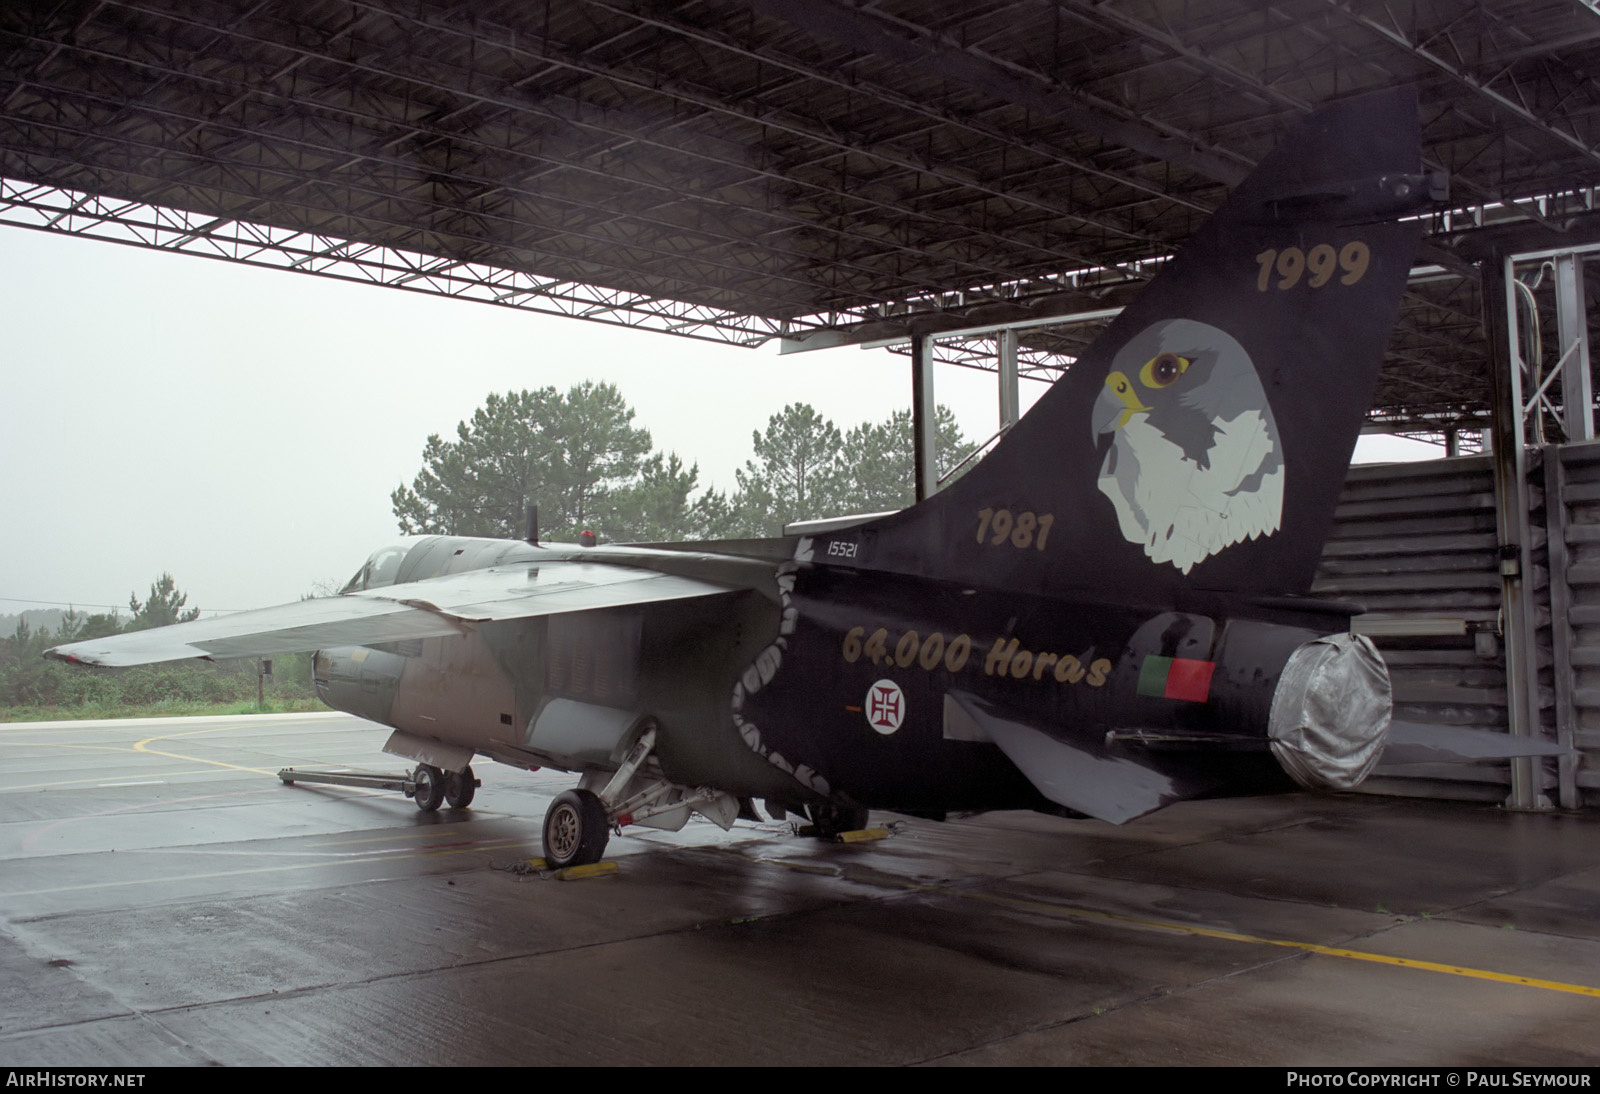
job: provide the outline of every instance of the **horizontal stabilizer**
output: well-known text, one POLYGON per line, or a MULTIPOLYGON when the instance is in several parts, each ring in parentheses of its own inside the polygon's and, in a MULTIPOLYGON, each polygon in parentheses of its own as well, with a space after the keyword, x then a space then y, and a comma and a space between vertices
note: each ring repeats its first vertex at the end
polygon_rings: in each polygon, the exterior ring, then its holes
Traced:
POLYGON ((948 693, 1047 799, 1087 816, 1120 824, 1180 800, 1194 797, 1211 787, 1212 782, 1181 777, 1114 751, 1099 740, 1068 742, 971 694, 955 691, 948 693))
POLYGON ((152 629, 67 644, 48 651, 48 656, 73 662, 105 666, 129 666, 198 657, 229 658, 268 656, 349 645, 365 645, 460 634, 473 624, 719 594, 728 591, 725 586, 690 578, 613 565, 557 561, 496 567, 152 629))
POLYGON ((1385 749, 1380 760, 1381 765, 1501 760, 1520 757, 1568 755, 1574 750, 1553 742, 1498 732, 1453 726, 1401 721, 1391 721, 1385 749))

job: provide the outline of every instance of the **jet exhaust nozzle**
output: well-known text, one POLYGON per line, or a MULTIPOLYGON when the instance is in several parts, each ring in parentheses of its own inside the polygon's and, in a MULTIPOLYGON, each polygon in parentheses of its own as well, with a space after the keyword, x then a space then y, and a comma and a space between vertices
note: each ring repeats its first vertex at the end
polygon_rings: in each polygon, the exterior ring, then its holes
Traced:
POLYGON ((1270 748, 1281 766, 1300 786, 1313 790, 1348 790, 1360 785, 1377 765, 1383 753, 1392 710, 1391 687, 1386 665, 1373 643, 1364 636, 1341 633, 1306 642, 1294 651, 1281 673, 1273 697, 1269 719, 1270 748))

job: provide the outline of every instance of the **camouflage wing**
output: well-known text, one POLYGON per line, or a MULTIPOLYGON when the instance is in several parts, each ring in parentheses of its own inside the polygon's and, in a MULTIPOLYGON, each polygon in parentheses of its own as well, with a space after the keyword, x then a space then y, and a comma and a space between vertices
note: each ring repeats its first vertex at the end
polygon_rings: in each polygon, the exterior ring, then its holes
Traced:
POLYGON ((502 566, 415 582, 62 645, 47 651, 47 656, 74 663, 108 666, 127 666, 191 658, 234 658, 276 655, 344 645, 364 645, 462 633, 478 623, 721 594, 730 587, 698 579, 615 565, 559 561, 502 566))

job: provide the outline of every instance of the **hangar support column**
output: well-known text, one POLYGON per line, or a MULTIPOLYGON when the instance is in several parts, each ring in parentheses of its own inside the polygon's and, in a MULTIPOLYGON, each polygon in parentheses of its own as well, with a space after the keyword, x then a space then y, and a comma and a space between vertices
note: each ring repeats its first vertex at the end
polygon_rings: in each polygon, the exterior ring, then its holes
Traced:
POLYGON ((999 384, 999 426, 1002 431, 1007 430, 1016 423, 1020 416, 1020 398, 1017 359, 1018 337, 1016 329, 1003 329, 996 335, 996 349, 999 384))
POLYGON ((938 490, 938 468, 936 456, 936 408, 933 371, 934 359, 934 339, 927 334, 920 333, 912 335, 912 410, 915 499, 920 502, 938 490))
MULTIPOLYGON (((1552 726, 1558 743, 1578 748, 1593 691, 1580 680, 1593 659, 1593 634, 1586 621, 1591 610, 1588 553, 1594 534, 1590 498, 1594 485, 1594 409, 1583 262, 1600 248, 1591 228, 1562 238, 1525 233, 1482 260, 1485 319, 1492 355, 1496 511, 1501 549, 1502 617, 1507 659, 1507 701, 1511 733, 1541 736, 1552 726), (1557 442, 1542 446, 1542 526, 1530 535, 1527 441, 1554 428, 1557 442), (1539 617, 1548 604, 1551 709, 1541 711, 1539 617), (1536 294, 1542 283, 1553 296, 1555 323, 1554 355, 1542 329, 1536 294), (1544 532, 1548 581, 1535 581, 1533 533, 1544 532)), ((1553 784, 1548 783, 1542 761, 1513 761, 1510 807, 1548 808, 1544 790, 1554 788, 1564 809, 1582 806, 1578 752, 1559 759, 1553 784)))
POLYGON ((1568 443, 1588 441, 1595 439, 1590 353, 1588 338, 1582 254, 1569 252, 1553 257, 1554 267, 1559 357, 1558 367, 1562 369, 1563 393, 1563 422, 1568 443))
MULTIPOLYGON (((1516 345, 1516 304, 1511 258, 1497 253, 1481 263, 1482 295, 1491 360, 1492 390, 1491 426, 1503 629, 1506 663, 1508 729, 1513 736, 1535 736, 1539 730, 1537 633, 1526 580, 1531 574, 1526 455, 1520 357, 1516 345)), ((1511 760, 1511 792, 1505 805, 1515 809, 1550 808, 1534 779, 1534 763, 1529 758, 1511 760)))

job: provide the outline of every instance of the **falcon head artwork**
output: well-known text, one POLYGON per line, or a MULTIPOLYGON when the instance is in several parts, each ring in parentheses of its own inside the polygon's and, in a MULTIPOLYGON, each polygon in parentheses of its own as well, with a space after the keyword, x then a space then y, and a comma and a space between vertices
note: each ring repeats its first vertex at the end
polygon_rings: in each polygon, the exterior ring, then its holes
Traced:
POLYGON ((1147 326, 1119 350, 1094 407, 1093 426, 1102 454, 1097 487, 1113 502, 1123 537, 1140 545, 1152 562, 1172 564, 1186 575, 1197 563, 1233 544, 1275 532, 1280 526, 1285 468, 1276 422, 1251 358, 1235 338, 1215 326, 1188 319, 1166 319, 1147 326))

